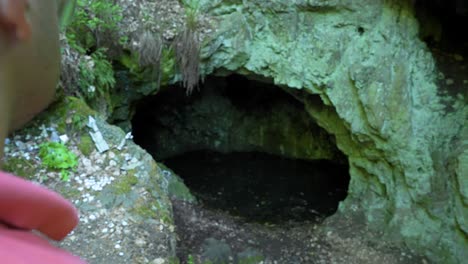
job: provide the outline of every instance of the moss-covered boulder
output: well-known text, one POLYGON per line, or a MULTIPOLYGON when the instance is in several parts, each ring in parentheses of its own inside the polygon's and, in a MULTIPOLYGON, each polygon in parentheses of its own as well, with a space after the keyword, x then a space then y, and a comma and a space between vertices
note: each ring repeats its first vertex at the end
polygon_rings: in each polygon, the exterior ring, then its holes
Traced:
POLYGON ((169 199, 169 180, 174 186, 179 179, 173 175, 163 172, 148 153, 126 138, 126 134, 121 129, 106 123, 80 99, 69 97, 58 102, 24 129, 11 136, 6 148, 5 169, 56 190, 75 204, 80 212, 80 223, 77 229, 59 245, 92 263, 151 263, 168 263, 175 258, 175 237, 171 203, 169 199), (77 157, 77 165, 68 171, 68 180, 61 177, 61 171, 49 166, 44 166, 44 160, 35 158, 40 150, 40 144, 66 139, 63 143, 53 143, 77 157), (95 117, 97 129, 110 147, 108 151, 102 153, 98 152, 88 132, 93 131, 88 125, 89 117, 95 117))

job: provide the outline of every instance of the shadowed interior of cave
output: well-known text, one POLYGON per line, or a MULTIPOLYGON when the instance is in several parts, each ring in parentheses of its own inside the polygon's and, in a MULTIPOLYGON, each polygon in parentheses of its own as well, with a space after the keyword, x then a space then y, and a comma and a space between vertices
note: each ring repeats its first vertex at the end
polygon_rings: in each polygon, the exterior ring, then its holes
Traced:
POLYGON ((467 48, 468 42, 468 36, 465 32, 465 27, 468 23, 468 2, 464 0, 415 0, 415 5, 416 17, 418 18, 420 25, 420 37, 431 47, 436 47, 445 50, 463 50, 467 48))
POLYGON ((241 152, 225 154, 207 151, 196 151, 165 160, 165 164, 183 177, 185 183, 198 198, 207 206, 214 209, 223 209, 234 215, 241 216, 251 221, 270 222, 275 223, 290 220, 318 220, 335 212, 339 201, 345 199, 347 186, 343 179, 347 172, 346 166, 337 165, 329 161, 308 161, 287 159, 276 156, 258 152, 242 153, 241 152))
POLYGON ((206 208, 225 211, 250 221, 276 223, 287 221, 319 221, 337 211, 338 203, 346 197, 349 180, 347 159, 337 148, 333 137, 320 128, 307 114, 302 103, 280 88, 264 82, 253 81, 239 75, 231 75, 227 77, 209 77, 191 96, 186 96, 183 88, 176 86, 168 87, 155 96, 147 98, 138 103, 132 125, 135 142, 144 148, 158 161, 163 163, 181 177, 189 189, 206 208), (311 140, 319 142, 316 146, 306 147, 311 140))
MULTIPOLYGON (((468 36, 466 33, 466 25, 468 25, 468 1, 462 0, 450 0, 446 1, 436 0, 417 0, 415 3, 415 10, 416 16, 419 22, 419 33, 420 37, 426 44, 434 57, 437 67, 440 72, 437 81, 441 97, 447 95, 456 97, 460 94, 464 96, 466 101, 468 96, 468 92, 465 88, 466 78, 466 74, 468 67, 468 36)), ((449 112, 453 102, 445 97, 441 100, 446 102, 446 108, 449 112)))

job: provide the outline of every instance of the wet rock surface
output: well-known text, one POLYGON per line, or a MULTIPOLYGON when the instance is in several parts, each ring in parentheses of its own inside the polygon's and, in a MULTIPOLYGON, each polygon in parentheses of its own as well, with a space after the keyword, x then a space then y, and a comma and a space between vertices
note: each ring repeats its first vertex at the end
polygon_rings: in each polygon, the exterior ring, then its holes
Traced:
MULTIPOLYGON (((267 2, 256 1, 225 4, 219 1, 204 2, 210 12, 221 18, 215 38, 203 48, 204 69, 207 73, 226 74, 226 70, 252 76, 260 76, 278 85, 288 87, 306 106, 306 110, 317 124, 336 137, 336 145, 349 159, 351 179, 347 199, 341 204, 337 215, 358 215, 372 230, 385 230, 383 235, 386 239, 403 242, 437 262, 458 263, 467 259, 466 222, 467 206, 463 201, 466 178, 460 174, 458 163, 466 156, 466 134, 468 115, 464 85, 457 81, 458 88, 447 98, 439 94, 444 90, 437 80, 439 72, 433 56, 425 44, 419 38, 419 27, 410 1, 319 1, 295 2, 278 0, 267 2)), ((445 83, 455 84, 452 79, 445 83)))

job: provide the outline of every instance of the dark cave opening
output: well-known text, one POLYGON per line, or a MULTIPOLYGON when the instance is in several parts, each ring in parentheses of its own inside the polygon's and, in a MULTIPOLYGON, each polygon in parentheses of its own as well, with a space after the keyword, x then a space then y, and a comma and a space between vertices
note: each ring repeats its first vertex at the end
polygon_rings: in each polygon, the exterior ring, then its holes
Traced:
POLYGON ((465 33, 465 28, 468 23, 468 2, 464 0, 449 0, 445 1, 439 0, 415 0, 414 3, 416 13, 420 26, 420 37, 427 43, 430 48, 435 48, 447 51, 458 52, 466 52, 468 49, 468 34, 465 33))
POLYGON ((206 208, 223 211, 253 222, 280 223, 286 221, 319 221, 336 212, 339 202, 346 198, 350 175, 346 157, 337 149, 333 136, 329 135, 315 123, 305 112, 304 105, 280 88, 267 83, 251 80, 239 75, 231 75, 226 77, 209 77, 191 96, 186 96, 183 88, 179 86, 166 87, 158 94, 138 102, 132 124, 135 142, 144 148, 158 161, 163 163, 181 177, 189 189, 206 208), (293 137, 303 137, 303 129, 312 130, 325 147, 323 151, 311 158, 292 157, 298 153, 307 157, 307 151, 302 151, 303 145, 288 151, 287 143, 299 141, 293 137), (302 125, 290 127, 291 133, 283 132, 282 122, 302 125), (261 137, 255 137, 256 125, 265 127, 261 137), (286 111, 281 118, 274 118, 278 111, 286 111), (254 115, 253 121, 244 121, 254 115))
POLYGON ((162 161, 170 168, 183 177, 185 184, 189 187, 193 194, 201 200, 206 207, 214 209, 222 209, 233 215, 244 217, 247 221, 258 222, 279 223, 288 221, 319 220, 334 213, 337 209, 338 203, 346 197, 347 184, 344 178, 347 173, 347 167, 326 160, 314 161, 293 160, 258 152, 243 153, 239 152, 226 154, 208 151, 196 151, 162 161))
POLYGON ((419 22, 419 36, 426 44, 435 60, 438 73, 438 78, 435 80, 438 87, 438 92, 442 102, 445 106, 445 111, 450 112, 453 110, 454 98, 459 98, 463 97, 465 102, 468 102, 468 74, 468 34, 465 33, 465 28, 468 23, 468 2, 463 0, 454 0, 444 1, 436 0, 422 1, 416 0, 415 7, 416 16, 419 22))

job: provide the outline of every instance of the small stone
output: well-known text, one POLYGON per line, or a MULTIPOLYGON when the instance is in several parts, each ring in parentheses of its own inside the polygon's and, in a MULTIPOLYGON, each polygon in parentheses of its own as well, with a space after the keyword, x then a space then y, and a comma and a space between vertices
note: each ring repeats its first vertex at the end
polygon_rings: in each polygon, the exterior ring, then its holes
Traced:
POLYGON ((150 263, 153 264, 164 264, 165 262, 165 260, 161 258, 158 258, 154 260, 150 263))
POLYGON ((65 144, 69 141, 69 137, 65 134, 60 136, 59 135, 60 141, 64 144, 65 144))
POLYGON ((124 256, 124 252, 119 252, 119 256, 124 256))
POLYGON ((116 249, 120 249, 122 247, 118 244, 113 247, 116 249))
POLYGON ((15 145, 20 149, 18 150, 22 150, 26 149, 26 144, 21 141, 17 140, 19 141, 15 141, 15 145))
POLYGON ((92 165, 91 161, 90 160, 86 158, 82 158, 82 162, 85 167, 91 167, 92 165))
POLYGON ((146 241, 144 239, 138 238, 135 240, 135 244, 140 247, 142 247, 146 245, 146 241))
POLYGON ((58 134, 56 133, 58 132, 53 131, 51 135, 50 141, 51 140, 53 142, 60 142, 60 138, 58 134))
POLYGON ((104 230, 103 228, 101 232, 103 233, 107 233, 108 232, 108 228, 104 228, 104 230))

